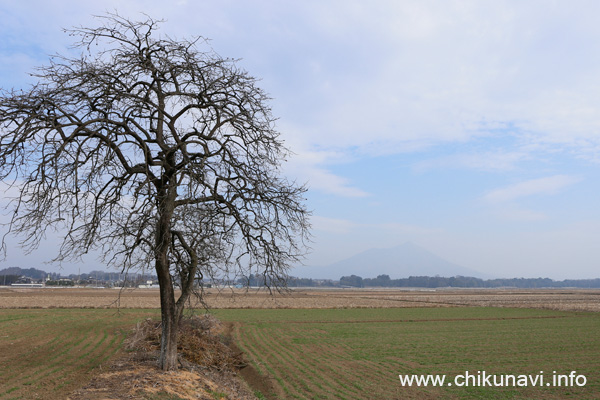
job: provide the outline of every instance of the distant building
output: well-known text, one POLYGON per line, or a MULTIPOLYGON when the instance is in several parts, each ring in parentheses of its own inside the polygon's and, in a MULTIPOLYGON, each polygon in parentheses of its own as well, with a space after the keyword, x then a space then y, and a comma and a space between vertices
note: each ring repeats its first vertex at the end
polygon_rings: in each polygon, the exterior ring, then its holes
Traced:
POLYGON ((149 280, 145 282, 147 283, 138 285, 138 288, 145 289, 158 289, 159 287, 158 283, 150 280, 149 280))

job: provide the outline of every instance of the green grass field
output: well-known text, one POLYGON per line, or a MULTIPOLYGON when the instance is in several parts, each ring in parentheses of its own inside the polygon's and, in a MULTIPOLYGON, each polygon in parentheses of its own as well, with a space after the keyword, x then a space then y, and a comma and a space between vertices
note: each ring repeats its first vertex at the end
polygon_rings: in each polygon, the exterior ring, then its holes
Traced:
MULTIPOLYGON (((461 307, 457 308, 344 309, 215 310, 215 314, 223 320, 236 322, 235 339, 257 370, 266 377, 272 377, 282 399, 415 399, 438 398, 493 399, 598 399, 600 393, 600 314, 526 309, 461 307), (446 374, 449 382, 466 371, 476 376, 480 370, 490 374, 538 375, 543 371, 544 385, 522 387, 415 387, 402 387, 398 374, 446 374), (566 375, 573 371, 586 377, 587 383, 584 387, 545 386, 552 381, 553 372, 566 375)), ((86 384, 94 373, 116 353, 136 321, 149 316, 158 317, 158 310, 123 310, 119 313, 113 310, 91 309, 44 309, 10 310, 0 310, 0 399, 64 399, 68 393, 86 384)))
POLYGON ((400 399, 410 398, 520 399, 598 399, 600 395, 600 314, 505 308, 449 308, 405 309, 272 310, 217 310, 216 315, 224 320, 242 322, 235 338, 261 374, 274 378, 283 398, 298 399, 400 399), (446 386, 440 387, 402 387, 398 374, 446 374, 450 383, 458 375, 464 375, 466 370, 477 377, 479 370, 488 374, 543 375, 543 381, 538 380, 533 387, 530 380, 527 387, 475 387, 475 382, 469 387, 446 386), (567 387, 563 379, 561 387, 552 387, 553 375, 568 374, 572 371, 585 376, 588 381, 584 387, 567 387))
POLYGON ((148 316, 157 316, 156 310, 124 310, 118 313, 114 310, 86 309, 40 309, 18 310, 2 309, 0 313, 0 399, 63 399, 71 392, 89 381, 94 370, 106 362, 118 351, 127 335, 138 320, 148 316))

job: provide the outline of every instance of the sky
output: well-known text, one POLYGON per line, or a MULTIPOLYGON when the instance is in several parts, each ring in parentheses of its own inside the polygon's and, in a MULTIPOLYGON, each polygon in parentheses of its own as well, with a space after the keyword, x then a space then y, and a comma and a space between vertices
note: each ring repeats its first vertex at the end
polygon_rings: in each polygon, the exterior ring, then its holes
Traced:
MULTIPOLYGON (((115 11, 130 19, 143 19, 142 13, 164 21, 160 33, 176 38, 203 36, 220 56, 240 59, 239 66, 261 80, 259 85, 272 97, 271 106, 286 145, 296 154, 284 165, 284 174, 308 185, 307 206, 312 212, 312 244, 304 265, 291 274, 318 277, 322 267, 368 249, 392 247, 410 241, 451 262, 497 277, 600 278, 600 43, 600 1, 425 1, 342 0, 264 1, 176 1, 104 0, 100 2, 32 0, 19 2, 0 0, 0 88, 27 87, 33 67, 47 64, 50 54, 70 54, 71 39, 61 28, 99 25, 93 16, 115 11)), ((51 238, 27 258, 13 245, 2 266, 34 267, 52 252, 57 238, 51 238)), ((93 259, 81 265, 64 265, 64 273, 104 268, 93 259)))

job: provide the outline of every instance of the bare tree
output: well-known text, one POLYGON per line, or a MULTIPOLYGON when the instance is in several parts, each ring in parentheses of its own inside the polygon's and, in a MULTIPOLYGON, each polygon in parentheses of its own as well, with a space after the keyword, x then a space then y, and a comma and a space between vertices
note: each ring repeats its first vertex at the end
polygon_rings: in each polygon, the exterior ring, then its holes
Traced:
POLYGON ((235 60, 221 58, 211 50, 200 50, 205 40, 177 40, 157 36, 158 21, 149 18, 138 23, 114 14, 107 14, 99 28, 81 27, 66 31, 77 39, 74 48, 82 50, 79 57, 55 56, 34 74, 39 82, 27 90, 0 92, 0 179, 18 190, 10 205, 13 216, 5 231, 21 236, 25 250, 36 248, 50 228, 66 234, 54 262, 76 259, 93 250, 101 250, 106 262, 123 270, 154 265, 160 286, 162 328, 160 367, 166 370, 177 368, 177 326, 197 280, 207 274, 258 271, 274 286, 285 283, 289 266, 302 258, 309 227, 303 195, 305 188, 281 177, 279 165, 290 154, 279 138, 265 93, 256 86, 256 79, 236 66, 235 60), (181 286, 181 295, 176 299, 175 281, 181 286))

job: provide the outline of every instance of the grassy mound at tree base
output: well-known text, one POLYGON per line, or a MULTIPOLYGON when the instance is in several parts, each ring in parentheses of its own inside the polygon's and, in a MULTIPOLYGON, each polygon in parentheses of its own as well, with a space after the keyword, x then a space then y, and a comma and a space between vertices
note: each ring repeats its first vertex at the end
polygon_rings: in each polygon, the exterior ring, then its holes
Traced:
MULTIPOLYGON (((216 318, 208 313, 202 316, 195 316, 183 319, 180 324, 178 343, 178 354, 181 365, 187 369, 208 369, 233 372, 245 366, 241 352, 234 350, 231 346, 231 341, 227 326, 223 324, 216 318)), ((150 318, 137 324, 134 333, 127 342, 126 349, 152 353, 160 352, 161 328, 161 323, 150 318)))
POLYGON ((160 321, 149 319, 139 322, 126 342, 126 352, 109 366, 108 371, 98 375, 84 388, 72 394, 69 400, 90 400, 128 398, 135 398, 151 400, 213 399, 253 399, 257 398, 238 375, 239 369, 245 366, 241 352, 229 346, 230 342, 227 325, 223 324, 212 316, 207 315, 199 317, 185 318, 180 325, 178 350, 180 365, 178 371, 163 372, 157 368, 157 358, 159 353, 161 329, 160 321))

